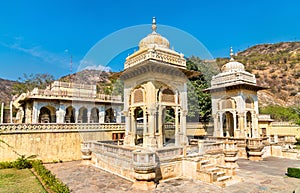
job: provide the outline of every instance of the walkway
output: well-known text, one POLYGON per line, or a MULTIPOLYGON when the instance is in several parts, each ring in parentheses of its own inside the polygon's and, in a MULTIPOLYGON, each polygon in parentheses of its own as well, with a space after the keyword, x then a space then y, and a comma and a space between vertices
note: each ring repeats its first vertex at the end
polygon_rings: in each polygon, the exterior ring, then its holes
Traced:
MULTIPOLYGON (((285 177, 286 167, 300 167, 300 161, 273 157, 263 159, 265 161, 255 162, 247 160, 239 160, 238 163, 240 167, 237 172, 237 175, 244 178, 244 182, 234 184, 225 188, 220 188, 210 184, 207 184, 197 180, 175 179, 163 182, 161 182, 153 192, 158 193, 180 193, 184 192, 188 193, 192 192, 207 193, 285 193, 292 193, 298 185, 300 188, 300 179, 285 177)), ((79 161, 74 162, 69 162, 54 164, 47 164, 46 167, 52 171, 59 178, 68 185, 72 192, 80 193, 107 192, 121 193, 126 192, 142 192, 140 191, 135 191, 131 189, 132 182, 126 180, 99 169, 92 166, 81 165, 79 161)))

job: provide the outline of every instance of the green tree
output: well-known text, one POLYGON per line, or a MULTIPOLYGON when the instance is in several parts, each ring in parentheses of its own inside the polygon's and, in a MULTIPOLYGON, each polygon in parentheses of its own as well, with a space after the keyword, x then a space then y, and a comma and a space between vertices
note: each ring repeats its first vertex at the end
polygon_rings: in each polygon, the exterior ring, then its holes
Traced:
POLYGON ((187 69, 190 70, 197 71, 201 73, 199 76, 190 78, 188 85, 188 110, 189 108, 188 116, 188 120, 195 121, 208 122, 211 117, 211 97, 209 92, 204 92, 203 90, 209 88, 212 77, 218 73, 218 69, 217 65, 213 62, 204 61, 197 57, 192 57, 187 59, 187 69))
POLYGON ((54 81, 54 77, 53 76, 46 73, 47 74, 32 74, 28 75, 26 74, 22 75, 24 76, 23 78, 21 77, 18 78, 18 82, 13 85, 12 88, 12 94, 17 95, 19 95, 28 91, 30 91, 32 90, 36 87, 42 89, 46 88, 50 83, 54 81))
POLYGON ((261 108, 260 109, 260 113, 263 114, 270 114, 272 118, 276 120, 277 121, 282 121, 293 122, 297 124, 300 124, 300 108, 298 107, 293 108, 291 107, 284 107, 276 105, 273 105, 261 108))

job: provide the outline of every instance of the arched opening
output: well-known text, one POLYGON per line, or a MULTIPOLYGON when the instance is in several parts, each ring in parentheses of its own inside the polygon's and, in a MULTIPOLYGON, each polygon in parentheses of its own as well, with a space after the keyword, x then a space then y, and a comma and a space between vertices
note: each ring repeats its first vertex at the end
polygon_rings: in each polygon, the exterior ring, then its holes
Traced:
POLYGON ((136 127, 135 126, 136 130, 136 135, 135 140, 136 138, 135 144, 138 145, 142 145, 143 143, 144 127, 143 113, 144 113, 141 107, 136 107, 138 108, 135 108, 134 112, 134 116, 136 127))
POLYGON ((79 110, 78 121, 78 123, 87 123, 88 118, 87 113, 87 108, 83 107, 82 106, 79 110))
POLYGON ((65 122, 68 123, 75 123, 75 109, 71 106, 70 106, 66 109, 65 122))
POLYGON ((39 119, 39 123, 51 123, 51 113, 50 109, 49 109, 46 107, 42 107, 40 110, 39 119))
POLYGON ((223 136, 230 137, 234 137, 234 121, 232 113, 228 112, 225 112, 224 116, 223 117, 223 136))
POLYGON ((174 108, 168 106, 164 108, 162 114, 163 115, 162 118, 163 119, 162 132, 163 142, 165 146, 167 146, 175 143, 175 113, 174 108))
POLYGON ((251 112, 248 111, 246 114, 246 121, 247 135, 248 137, 252 137, 253 136, 252 129, 252 116, 251 112))
POLYGON ((93 123, 98 123, 99 121, 99 110, 95 107, 91 109, 90 122, 93 123))
POLYGON ((246 108, 249 109, 253 109, 254 104, 253 106, 253 100, 249 98, 248 97, 245 101, 246 105, 246 108))
POLYGON ((105 123, 115 123, 116 121, 114 114, 114 110, 112 108, 108 108, 107 110, 106 108, 105 115, 105 123))

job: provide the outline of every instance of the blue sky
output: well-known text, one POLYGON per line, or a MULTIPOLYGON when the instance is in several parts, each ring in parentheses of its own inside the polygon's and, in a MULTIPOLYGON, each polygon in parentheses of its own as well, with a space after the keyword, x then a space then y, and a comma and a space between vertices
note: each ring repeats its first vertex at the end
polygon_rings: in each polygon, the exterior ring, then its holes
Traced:
MULTIPOLYGON (((174 27, 188 33, 202 43, 210 53, 213 58, 220 57, 227 57, 231 46, 237 51, 243 50, 252 45, 264 43, 274 43, 284 41, 299 41, 300 37, 300 3, 295 0, 280 1, 276 0, 263 0, 241 1, 233 0, 221 1, 213 0, 209 1, 195 0, 180 1, 176 0, 120 1, 81 0, 75 1, 51 0, 37 1, 29 0, 25 1, 4 0, 0 1, 0 78, 15 80, 25 73, 48 73, 53 75, 57 78, 70 73, 69 57, 73 56, 73 65, 72 72, 76 72, 82 60, 93 46, 113 33, 132 26, 137 26, 151 23, 152 16, 156 16, 158 24, 174 27)), ((170 43, 176 45, 176 50, 181 50, 180 38, 171 40, 170 43)), ((119 71, 122 67, 122 61, 116 61, 121 64, 112 64, 111 69, 119 71)), ((108 49, 113 50, 118 47, 119 41, 113 41, 108 49)), ((165 32, 161 34, 168 38, 168 34, 165 32)), ((134 32, 131 36, 137 38, 134 32)), ((125 55, 121 53, 117 55, 125 55)))

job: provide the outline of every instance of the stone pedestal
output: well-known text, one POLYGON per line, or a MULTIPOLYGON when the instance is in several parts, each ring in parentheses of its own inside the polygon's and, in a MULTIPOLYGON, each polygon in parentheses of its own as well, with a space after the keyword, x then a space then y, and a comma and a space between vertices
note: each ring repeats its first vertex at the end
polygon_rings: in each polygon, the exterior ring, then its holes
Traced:
POLYGON ((135 181, 132 187, 135 189, 142 190, 150 190, 154 188, 155 186, 154 180, 156 176, 155 172, 156 170, 155 156, 155 152, 147 150, 134 150, 133 153, 133 161, 134 175, 135 181))
POLYGON ((238 161, 238 153, 239 151, 236 146, 236 142, 226 141, 224 143, 224 152, 223 150, 225 157, 224 159, 226 166, 234 168, 238 168, 237 159, 238 161))
POLYGON ((259 161, 263 160, 262 153, 262 151, 264 147, 263 142, 262 144, 263 139, 261 138, 256 138, 254 139, 248 139, 247 144, 247 149, 248 159, 252 161, 259 161))
POLYGON ((82 157, 82 164, 88 165, 90 162, 92 158, 92 152, 89 148, 83 147, 82 149, 81 147, 82 157))

